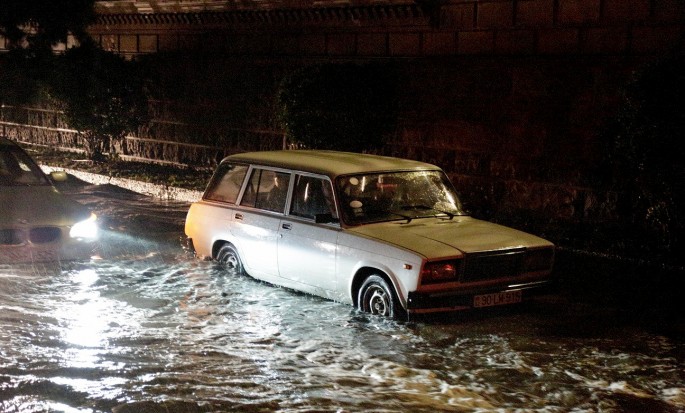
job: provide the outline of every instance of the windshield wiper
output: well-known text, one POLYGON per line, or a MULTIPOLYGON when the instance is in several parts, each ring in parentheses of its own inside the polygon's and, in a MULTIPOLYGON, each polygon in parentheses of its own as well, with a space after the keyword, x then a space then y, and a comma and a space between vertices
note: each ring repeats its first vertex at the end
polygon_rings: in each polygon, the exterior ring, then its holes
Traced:
POLYGON ((407 223, 411 222, 415 217, 389 210, 371 210, 367 211, 367 215, 373 216, 374 215, 378 216, 379 220, 373 222, 379 222, 383 221, 388 220, 388 215, 393 215, 401 218, 407 220, 407 223))
POLYGON ((451 212, 435 208, 420 204, 416 204, 414 205, 406 205, 401 207, 402 210, 429 210, 438 212, 447 215, 451 221, 456 214, 455 214, 451 212))
POLYGON ((402 218, 407 220, 407 223, 410 223, 415 217, 410 216, 405 214, 401 214, 397 212, 391 211, 387 211, 387 213, 398 216, 402 218))

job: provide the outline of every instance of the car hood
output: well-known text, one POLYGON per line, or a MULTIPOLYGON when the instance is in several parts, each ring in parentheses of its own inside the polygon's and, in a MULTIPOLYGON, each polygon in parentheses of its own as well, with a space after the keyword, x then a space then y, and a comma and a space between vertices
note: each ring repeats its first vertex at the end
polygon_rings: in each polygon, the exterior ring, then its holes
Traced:
POLYGON ((12 186, 0 188, 0 226, 33 225, 52 225, 56 226, 71 225, 87 218, 90 214, 89 210, 84 206, 68 198, 49 185, 40 186, 12 186))
POLYGON ((374 238, 418 253, 428 258, 452 256, 468 253, 526 247, 552 246, 552 243, 539 237, 515 229, 464 216, 451 219, 430 218, 418 219, 413 220, 409 223, 400 221, 366 225, 353 228, 349 230, 371 238, 374 238))

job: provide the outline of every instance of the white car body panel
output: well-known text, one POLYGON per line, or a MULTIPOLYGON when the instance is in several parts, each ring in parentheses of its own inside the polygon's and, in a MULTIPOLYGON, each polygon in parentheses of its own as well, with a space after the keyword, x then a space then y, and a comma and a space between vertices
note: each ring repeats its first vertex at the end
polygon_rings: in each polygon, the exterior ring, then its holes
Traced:
POLYGON ((319 225, 299 220, 283 219, 279 228, 278 251, 278 270, 280 277, 286 279, 289 287, 305 290, 315 289, 326 295, 335 290, 338 280, 336 274, 336 261, 338 253, 337 239, 340 229, 325 225, 319 225))
POLYGON ((237 247, 241 255, 246 271, 256 277, 262 277, 268 281, 274 281, 278 275, 277 254, 278 231, 281 217, 245 209, 234 211, 231 229, 231 235, 238 240, 237 247))

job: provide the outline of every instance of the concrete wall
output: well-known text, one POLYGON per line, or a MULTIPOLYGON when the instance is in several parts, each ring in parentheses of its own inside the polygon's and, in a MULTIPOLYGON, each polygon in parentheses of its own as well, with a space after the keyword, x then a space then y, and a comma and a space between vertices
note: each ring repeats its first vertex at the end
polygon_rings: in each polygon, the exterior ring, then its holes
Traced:
POLYGON ((400 123, 383 153, 434 162, 447 170, 474 211, 492 217, 533 211, 541 220, 587 223, 611 219, 617 195, 598 189, 594 178, 596 162, 602 156, 599 132, 620 104, 621 89, 641 66, 671 52, 682 52, 685 29, 685 3, 681 0, 515 0, 325 1, 256 1, 236 2, 196 1, 98 1, 99 18, 89 31, 104 47, 131 58, 155 55, 169 79, 178 79, 179 96, 154 103, 155 122, 140 132, 138 138, 171 139, 206 144, 230 145, 238 139, 255 140, 254 131, 274 136, 281 134, 273 115, 273 98, 280 77, 297 67, 319 62, 368 61, 392 62, 400 71, 400 123))

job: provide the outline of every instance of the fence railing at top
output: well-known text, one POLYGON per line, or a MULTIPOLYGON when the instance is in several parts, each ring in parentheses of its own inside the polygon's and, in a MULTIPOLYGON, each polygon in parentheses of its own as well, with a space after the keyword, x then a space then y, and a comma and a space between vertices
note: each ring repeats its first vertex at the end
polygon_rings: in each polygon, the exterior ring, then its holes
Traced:
MULTIPOLYGON (((227 132, 230 136, 221 138, 228 144, 222 145, 207 145, 144 137, 128 136, 113 145, 113 151, 125 159, 153 162, 195 167, 213 167, 224 157, 234 153, 250 151, 284 149, 286 144, 283 132, 259 129, 227 128, 227 132)), ((2 135, 14 140, 36 145, 47 146, 66 151, 81 151, 85 147, 83 137, 76 131, 63 124, 55 110, 31 108, 22 108, 3 106, 0 113, 0 131, 2 135), (14 116, 6 116, 8 111, 14 116)))

